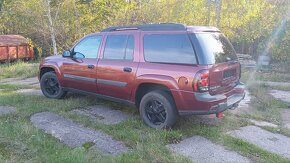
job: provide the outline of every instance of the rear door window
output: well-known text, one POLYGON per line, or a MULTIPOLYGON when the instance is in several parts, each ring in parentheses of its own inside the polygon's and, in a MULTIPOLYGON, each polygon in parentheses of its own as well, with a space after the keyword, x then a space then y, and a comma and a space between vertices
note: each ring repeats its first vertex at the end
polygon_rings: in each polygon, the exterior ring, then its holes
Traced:
POLYGON ((134 43, 134 39, 133 35, 109 35, 107 38, 104 53, 104 59, 121 60, 133 60, 134 43))
POLYGON ((197 64, 197 62, 194 50, 189 38, 190 37, 186 34, 148 34, 144 36, 144 56, 146 61, 149 62, 165 63, 184 64, 197 64))
MULTIPOLYGON (((232 45, 229 41, 223 34, 219 33, 213 33, 207 32, 209 33, 200 33, 194 34, 197 39, 202 51, 202 55, 206 58, 205 59, 206 64, 210 64, 223 63, 229 61, 237 60, 237 56, 235 51, 232 45)), ((194 36, 192 33, 191 38, 193 39, 194 36)))

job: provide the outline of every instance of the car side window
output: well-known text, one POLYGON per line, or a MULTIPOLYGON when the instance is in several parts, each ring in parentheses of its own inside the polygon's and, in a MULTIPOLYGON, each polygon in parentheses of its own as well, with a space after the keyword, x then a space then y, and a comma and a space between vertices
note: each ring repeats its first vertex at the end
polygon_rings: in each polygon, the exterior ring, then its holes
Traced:
POLYGON ((74 54, 80 54, 77 56, 82 56, 82 54, 84 58, 97 58, 98 53, 100 45, 102 40, 102 36, 92 36, 87 38, 86 38, 79 43, 74 47, 74 54))
POLYGON ((187 34, 148 34, 144 36, 144 52, 145 60, 148 62, 166 63, 187 64, 196 64, 197 62, 194 50, 189 38, 187 34))
POLYGON ((134 48, 134 39, 133 35, 111 35, 107 37, 104 53, 104 59, 121 60, 133 60, 134 48))

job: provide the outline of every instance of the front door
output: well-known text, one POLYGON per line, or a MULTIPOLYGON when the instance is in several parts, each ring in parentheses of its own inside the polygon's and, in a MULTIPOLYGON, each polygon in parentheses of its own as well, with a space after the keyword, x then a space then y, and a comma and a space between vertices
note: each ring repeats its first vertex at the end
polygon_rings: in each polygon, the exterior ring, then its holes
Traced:
POLYGON ((100 45, 102 41, 102 36, 98 35, 95 36, 90 36, 83 39, 73 48, 72 53, 73 54, 71 58, 67 58, 67 59, 63 64, 62 68, 64 80, 64 86, 67 87, 84 91, 97 93, 97 70, 98 54, 100 45))
POLYGON ((138 52, 136 49, 137 42, 136 42, 138 35, 136 32, 131 34, 118 32, 118 34, 111 34, 107 35, 105 44, 103 52, 103 57, 99 60, 98 67, 98 81, 97 79, 99 93, 103 95, 109 96, 126 100, 130 99, 132 91, 132 86, 135 80, 135 77, 138 65, 138 52))

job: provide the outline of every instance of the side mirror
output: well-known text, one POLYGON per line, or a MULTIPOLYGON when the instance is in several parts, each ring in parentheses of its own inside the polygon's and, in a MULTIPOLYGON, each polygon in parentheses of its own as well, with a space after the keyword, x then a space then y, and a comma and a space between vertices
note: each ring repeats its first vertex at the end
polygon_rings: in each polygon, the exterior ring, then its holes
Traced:
POLYGON ((64 57, 71 57, 71 52, 69 50, 65 50, 62 55, 64 57))

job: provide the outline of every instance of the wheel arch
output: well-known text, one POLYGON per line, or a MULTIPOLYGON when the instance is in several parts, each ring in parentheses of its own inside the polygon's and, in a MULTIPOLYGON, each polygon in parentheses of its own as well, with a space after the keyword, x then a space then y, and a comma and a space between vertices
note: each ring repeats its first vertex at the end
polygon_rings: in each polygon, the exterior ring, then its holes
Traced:
POLYGON ((169 87, 163 84, 157 83, 147 82, 143 82, 138 85, 136 90, 134 96, 135 103, 137 108, 139 108, 140 103, 143 96, 149 92, 157 90, 158 90, 168 93, 174 100, 173 94, 172 96, 172 92, 171 92, 169 87))
POLYGON ((46 64, 42 65, 41 66, 39 72, 39 80, 41 80, 41 78, 43 75, 44 74, 48 72, 55 72, 59 81, 62 86, 63 84, 62 75, 60 70, 59 67, 53 64, 45 65, 46 64))
POLYGON ((55 72, 56 73, 55 69, 53 67, 45 66, 46 67, 42 67, 40 70, 39 75, 40 80, 44 74, 48 72, 55 72))

